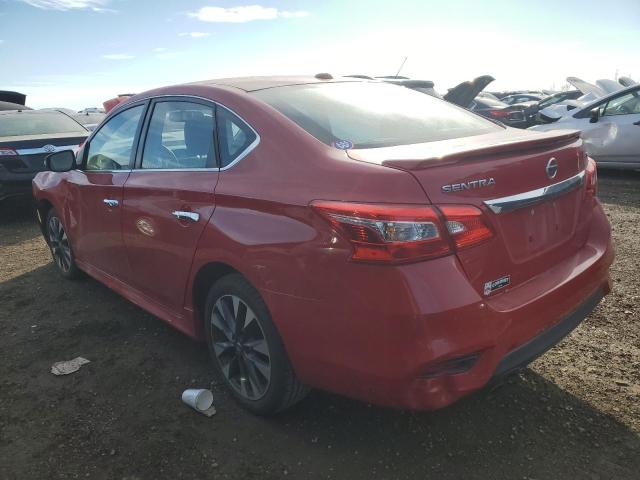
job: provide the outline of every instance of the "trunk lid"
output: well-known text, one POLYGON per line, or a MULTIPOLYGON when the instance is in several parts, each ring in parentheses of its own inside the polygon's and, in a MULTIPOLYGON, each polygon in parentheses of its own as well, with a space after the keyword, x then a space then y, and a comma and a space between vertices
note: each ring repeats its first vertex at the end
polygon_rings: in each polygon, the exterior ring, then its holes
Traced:
POLYGON ((17 155, 5 156, 0 157, 0 162, 9 172, 22 174, 35 173, 44 170, 44 163, 45 157, 49 154, 57 151, 75 149, 86 140, 87 135, 78 135, 76 132, 71 134, 41 135, 36 135, 5 137, 0 137, 0 147, 7 147, 16 151, 17 155))
POLYGON ((596 98, 604 97, 607 93, 598 86, 585 81, 579 78, 575 77, 567 77, 566 81, 577 89, 581 91, 584 95, 591 94, 596 98))
POLYGON ((445 100, 455 104, 466 108, 470 105, 474 98, 492 82, 496 79, 488 75, 484 75, 476 78, 471 81, 466 81, 449 90, 449 92, 443 96, 445 100))
POLYGON ((347 151, 352 158, 406 170, 416 178, 434 205, 457 204, 472 205, 481 209, 495 234, 488 242, 458 251, 457 255, 471 282, 480 294, 484 296, 487 283, 498 281, 500 288, 487 294, 493 295, 523 283, 575 253, 577 245, 583 245, 586 239, 588 221, 585 216, 589 210, 582 208, 585 197, 582 173, 587 161, 578 132, 568 131, 538 132, 516 131, 509 129, 501 132, 424 144, 384 148, 347 151), (555 195, 539 198, 536 203, 516 202, 521 194, 538 192, 554 183, 571 187, 555 195), (558 168, 553 179, 547 173, 547 166, 553 157, 558 168))

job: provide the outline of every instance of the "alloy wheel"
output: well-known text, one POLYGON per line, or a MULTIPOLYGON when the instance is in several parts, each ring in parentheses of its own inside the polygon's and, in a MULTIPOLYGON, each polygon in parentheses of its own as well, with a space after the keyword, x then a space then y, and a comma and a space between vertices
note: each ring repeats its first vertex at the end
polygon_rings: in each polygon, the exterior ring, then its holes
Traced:
POLYGON ((250 400, 258 400, 266 394, 271 378, 271 361, 269 349, 264 333, 258 319, 250 307, 240 297, 233 295, 224 295, 218 299, 214 305, 211 315, 211 339, 215 355, 223 374, 231 386, 243 397, 250 400))
POLYGON ((58 217, 53 216, 49 219, 48 226, 48 231, 49 243, 54 261, 63 272, 69 272, 71 267, 71 250, 66 233, 58 217))

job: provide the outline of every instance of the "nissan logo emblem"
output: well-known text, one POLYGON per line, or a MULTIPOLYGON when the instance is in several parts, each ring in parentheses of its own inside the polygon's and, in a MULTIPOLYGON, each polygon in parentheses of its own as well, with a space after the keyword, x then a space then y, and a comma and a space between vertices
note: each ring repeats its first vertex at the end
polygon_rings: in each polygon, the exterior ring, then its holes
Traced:
POLYGON ((553 158, 550 158, 546 166, 546 172, 548 179, 552 179, 556 177, 558 172, 558 165, 557 161, 555 157, 551 157, 553 158))
POLYGON ((44 151, 50 153, 55 151, 56 149, 54 145, 48 144, 43 147, 43 149, 44 151))

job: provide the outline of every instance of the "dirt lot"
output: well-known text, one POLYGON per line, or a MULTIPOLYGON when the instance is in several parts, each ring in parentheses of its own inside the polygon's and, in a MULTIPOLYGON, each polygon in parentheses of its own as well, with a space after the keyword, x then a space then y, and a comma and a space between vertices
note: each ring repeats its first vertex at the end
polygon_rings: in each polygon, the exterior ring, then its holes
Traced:
POLYGON ((640 470, 640 192, 640 174, 600 174, 601 195, 614 229, 618 255, 613 269, 614 291, 570 337, 501 388, 479 393, 441 412, 417 413, 381 409, 317 391, 291 411, 272 419, 256 418, 242 411, 220 385, 212 382, 206 350, 89 278, 74 282, 62 281, 53 268, 47 249, 27 209, 8 203, 0 208, 0 479, 86 478, 103 479, 207 478, 238 479, 308 478, 383 479, 638 479, 640 470), (210 420, 191 411, 179 402, 182 389, 193 385, 213 388, 218 414, 210 420), (81 355, 92 361, 78 372, 65 378, 49 374, 51 363, 81 355))

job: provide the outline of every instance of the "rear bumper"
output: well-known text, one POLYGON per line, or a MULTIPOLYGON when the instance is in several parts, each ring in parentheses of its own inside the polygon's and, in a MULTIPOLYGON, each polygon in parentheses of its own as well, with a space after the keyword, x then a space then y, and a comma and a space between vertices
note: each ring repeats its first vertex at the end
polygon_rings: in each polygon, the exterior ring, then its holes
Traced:
POLYGON ((391 269, 351 264, 333 277, 331 282, 324 281, 327 299, 313 299, 262 291, 298 376, 309 385, 380 405, 426 410, 444 407, 483 387, 493 379, 523 367, 557 343, 583 320, 610 289, 609 269, 614 257, 608 222, 599 204, 595 209, 588 240, 573 256, 549 267, 547 271, 526 283, 494 296, 482 297, 470 284, 459 262, 452 256, 391 269), (439 371, 439 367, 470 356, 476 356, 461 372, 439 371))
POLYGON ((32 195, 32 191, 31 180, 26 180, 10 181, 4 180, 0 178, 0 201, 12 197, 17 197, 22 196, 29 197, 32 195))
POLYGON ((530 340, 524 344, 516 348, 505 355, 497 366, 493 376, 495 380, 506 376, 525 367, 558 343, 578 326, 595 308, 604 296, 609 292, 610 288, 608 284, 602 289, 599 289, 574 311, 567 315, 556 324, 530 340))

